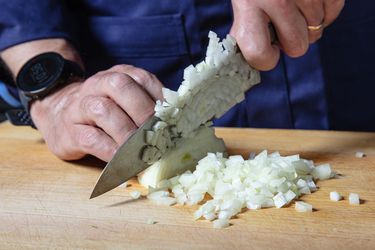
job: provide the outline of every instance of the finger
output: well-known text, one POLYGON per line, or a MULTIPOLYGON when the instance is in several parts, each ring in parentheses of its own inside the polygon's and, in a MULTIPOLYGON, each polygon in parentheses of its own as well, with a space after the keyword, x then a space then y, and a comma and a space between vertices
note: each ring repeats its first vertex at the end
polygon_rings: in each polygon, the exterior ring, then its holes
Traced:
MULTIPOLYGON (((300 11, 303 15, 305 19, 308 26, 318 26, 323 24, 324 20, 324 11, 323 0, 300 0, 296 2, 296 3, 300 11)), ((312 43, 316 41, 321 38, 323 31, 323 26, 322 28, 315 30, 308 30, 308 34, 309 42, 312 43)))
POLYGON ((278 46, 271 44, 271 38, 268 26, 269 20, 263 11, 259 9, 249 9, 244 16, 240 11, 238 11, 230 33, 236 38, 238 45, 246 61, 253 67, 259 70, 269 70, 275 67, 278 62, 280 54, 278 46))
POLYGON ((114 101, 119 106, 125 111, 138 127, 142 125, 149 117, 153 115, 155 103, 142 87, 135 82, 131 77, 125 74, 113 72, 107 72, 106 74, 102 74, 98 76, 95 76, 87 80, 87 84, 85 87, 85 91, 87 95, 94 95, 108 97, 114 101))
POLYGON ((306 21, 302 15, 299 11, 296 5, 293 4, 292 1, 282 1, 284 4, 278 8, 264 4, 264 9, 267 14, 270 18, 275 27, 280 45, 284 52, 291 57, 296 57, 301 56, 306 53, 309 45, 308 32, 306 21))
POLYGON ((80 123, 85 124, 94 125, 101 128, 104 132, 110 136, 119 146, 128 139, 132 133, 134 133, 137 127, 134 123, 124 111, 115 103, 110 99, 106 97, 96 96, 85 96, 81 101, 79 109, 80 111, 76 116, 75 120, 80 123))
POLYGON ((324 0, 323 4, 324 6, 325 15, 324 20, 324 25, 327 26, 331 24, 338 16, 342 10, 345 4, 345 0, 324 0))
POLYGON ((117 65, 108 70, 110 71, 114 71, 115 72, 128 74, 131 77, 146 90, 149 94, 155 101, 158 100, 163 100, 162 90, 163 86, 163 84, 159 81, 155 75, 143 69, 129 65, 117 65))
POLYGON ((76 124, 74 133, 75 145, 72 146, 77 148, 74 150, 77 152, 81 151, 81 152, 92 155, 106 162, 110 161, 116 152, 118 148, 117 143, 104 132, 100 129, 89 125, 76 124))

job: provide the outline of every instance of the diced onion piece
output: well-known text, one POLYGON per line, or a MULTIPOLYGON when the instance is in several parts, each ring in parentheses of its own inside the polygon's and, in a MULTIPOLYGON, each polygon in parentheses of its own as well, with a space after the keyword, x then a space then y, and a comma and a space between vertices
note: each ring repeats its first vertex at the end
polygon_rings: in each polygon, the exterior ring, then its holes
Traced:
POLYGON ((213 212, 209 212, 211 213, 206 213, 203 215, 205 219, 211 221, 217 218, 217 215, 213 212))
POLYGON ((155 222, 152 218, 148 218, 147 220, 147 224, 151 225, 156 224, 156 220, 155 222))
POLYGON ((349 196, 349 203, 352 205, 359 205, 360 203, 360 199, 358 194, 356 193, 350 193, 349 196))
POLYGON ((312 174, 315 179, 323 180, 331 178, 331 172, 332 174, 331 168, 329 164, 323 164, 318 166, 313 169, 312 174))
POLYGON ((130 196, 134 199, 139 199, 141 195, 141 192, 136 190, 132 190, 130 193, 130 196))
POLYGON ((359 151, 355 153, 355 157, 358 158, 362 158, 366 155, 363 153, 365 152, 359 151))
POLYGON ((147 195, 147 198, 153 200, 158 199, 163 197, 167 197, 169 196, 169 192, 167 191, 155 191, 157 192, 153 192, 147 195))
POLYGON ((298 186, 296 187, 303 188, 307 186, 307 182, 305 180, 301 179, 299 179, 296 184, 298 186))
POLYGON ((193 186, 191 185, 195 182, 196 178, 195 175, 193 175, 190 171, 190 173, 188 172, 183 174, 182 174, 179 179, 179 183, 183 184, 181 185, 186 187, 193 186))
POLYGON ((307 186, 304 187, 300 189, 299 190, 301 194, 311 194, 310 188, 307 186))
POLYGON ((128 182, 127 181, 123 183, 119 186, 125 188, 128 186, 128 182))
POLYGON ((315 182, 313 180, 309 180, 308 179, 307 184, 311 192, 312 191, 313 192, 317 190, 317 188, 315 182))
POLYGON ((287 204, 287 201, 283 194, 280 191, 278 194, 273 197, 273 198, 276 208, 280 208, 287 204))
POLYGON ((152 199, 151 200, 151 201, 158 205, 162 205, 169 206, 176 204, 177 202, 176 198, 170 197, 160 197, 152 199))
POLYGON ((179 96, 178 93, 167 88, 162 88, 163 97, 164 97, 167 102, 171 105, 176 106, 180 106, 179 100, 179 96))
POLYGON ((338 192, 334 191, 333 191, 331 192, 330 193, 330 200, 332 201, 336 201, 336 202, 341 200, 342 198, 342 197, 338 192))
POLYGON ((203 216, 203 213, 201 209, 197 210, 194 212, 194 220, 197 220, 203 216))
POLYGON ((288 190, 285 194, 284 196, 288 204, 290 202, 295 198, 296 198, 296 194, 291 190, 288 190))
POLYGON ((301 201, 297 201, 296 203, 295 201, 295 210, 298 212, 312 212, 312 205, 309 204, 301 201))
POLYGON ((223 210, 219 212, 218 217, 219 220, 227 220, 231 218, 233 214, 229 211, 223 210))
POLYGON ((250 201, 248 202, 247 203, 247 208, 251 210, 257 210, 262 208, 262 205, 260 204, 254 203, 250 201))
POLYGON ((165 179, 161 181, 157 184, 157 188, 162 189, 167 189, 171 187, 171 181, 167 179, 165 179))
POLYGON ((217 219, 219 220, 215 220, 213 223, 213 228, 219 229, 221 228, 225 228, 229 226, 230 224, 229 225, 229 220, 225 219, 217 219))

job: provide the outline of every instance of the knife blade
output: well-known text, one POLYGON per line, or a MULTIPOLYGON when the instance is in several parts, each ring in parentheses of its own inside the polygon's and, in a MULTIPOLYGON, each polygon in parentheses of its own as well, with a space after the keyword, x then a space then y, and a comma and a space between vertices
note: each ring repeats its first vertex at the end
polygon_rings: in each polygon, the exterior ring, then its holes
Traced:
POLYGON ((161 119, 153 116, 142 125, 117 151, 114 156, 111 160, 106 166, 102 172, 91 194, 90 199, 94 198, 113 189, 135 176, 139 173, 146 169, 149 165, 141 159, 141 155, 144 147, 148 146, 145 139, 145 133, 147 130, 151 130, 152 126, 161 119))

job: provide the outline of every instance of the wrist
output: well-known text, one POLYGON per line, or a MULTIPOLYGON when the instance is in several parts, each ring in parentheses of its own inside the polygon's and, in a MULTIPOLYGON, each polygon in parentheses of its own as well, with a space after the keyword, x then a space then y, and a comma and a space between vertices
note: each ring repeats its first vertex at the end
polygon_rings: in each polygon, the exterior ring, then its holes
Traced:
POLYGON ((84 81, 84 78, 78 79, 78 77, 75 81, 61 88, 55 92, 40 100, 36 100, 30 103, 29 112, 31 118, 35 125, 39 129, 43 129, 44 125, 49 123, 49 119, 54 119, 54 117, 61 112, 66 112, 68 106, 72 104, 74 96, 78 93, 78 90, 84 81), (49 117, 50 114, 53 117, 49 117))
POLYGON ((20 70, 24 64, 32 58, 40 54, 47 52, 55 52, 59 54, 67 60, 72 61, 76 63, 84 70, 84 66, 80 57, 78 53, 72 45, 67 41, 63 39, 42 39, 28 42, 13 46, 1 52, 1 56, 3 60, 14 77, 17 76, 20 70))

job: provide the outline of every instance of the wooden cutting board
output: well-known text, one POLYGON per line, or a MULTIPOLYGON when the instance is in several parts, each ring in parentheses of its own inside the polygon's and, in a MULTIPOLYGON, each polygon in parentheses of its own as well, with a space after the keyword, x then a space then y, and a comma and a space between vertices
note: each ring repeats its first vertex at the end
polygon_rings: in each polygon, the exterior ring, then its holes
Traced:
POLYGON ((231 221, 233 226, 222 230, 214 229, 209 221, 193 221, 193 213, 197 207, 187 207, 175 206, 171 207, 157 206, 145 199, 132 201, 128 190, 139 188, 135 181, 128 189, 120 187, 104 195, 92 200, 88 199, 103 165, 90 159, 73 163, 61 161, 50 153, 37 131, 30 128, 18 128, 3 122, 0 126, 0 249, 84 248, 105 249, 203 249, 371 249, 375 249, 375 133, 330 132, 253 129, 216 129, 217 135, 224 138, 231 154, 248 155, 251 151, 258 152, 264 149, 272 151, 277 150, 284 154, 300 153, 302 157, 314 160, 319 163, 329 162, 335 170, 341 174, 342 178, 318 182, 319 191, 301 199, 312 204, 316 210, 312 213, 297 213, 292 206, 280 209, 271 208, 254 211, 246 211, 231 221), (347 200, 349 192, 359 193, 364 203, 356 207, 349 205, 347 200), (345 195, 345 200, 336 203, 329 200, 329 192, 335 190, 345 195), (367 153, 365 158, 356 158, 354 153, 359 150, 367 153), (146 224, 149 218, 158 222, 153 225, 146 224))

